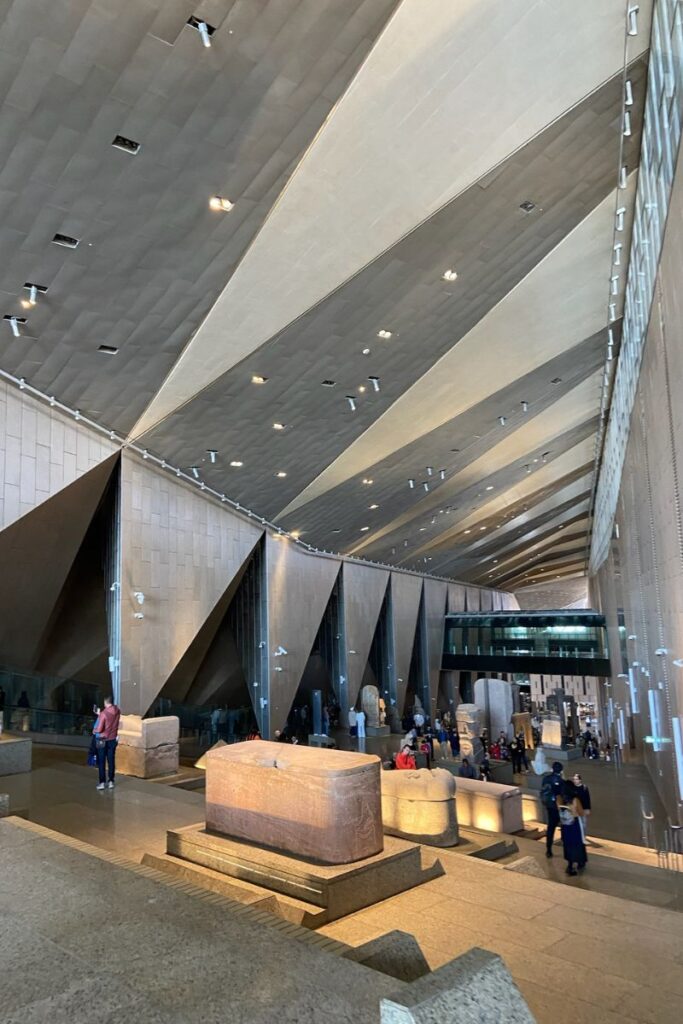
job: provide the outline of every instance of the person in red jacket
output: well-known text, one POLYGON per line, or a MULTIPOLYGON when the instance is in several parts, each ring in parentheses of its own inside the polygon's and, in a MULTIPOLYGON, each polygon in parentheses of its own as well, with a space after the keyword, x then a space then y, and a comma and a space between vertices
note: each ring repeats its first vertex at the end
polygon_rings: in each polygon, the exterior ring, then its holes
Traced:
POLYGON ((100 710, 93 731, 96 738, 97 755, 99 774, 98 790, 114 789, 115 765, 115 756, 120 716, 120 710, 113 702, 112 697, 106 697, 104 703, 104 708, 100 710), (106 782, 105 766, 108 767, 108 782, 106 782))
POLYGON ((416 762, 414 756, 412 756, 411 747, 406 743, 396 757, 396 769, 401 769, 406 770, 411 769, 416 770, 416 762))

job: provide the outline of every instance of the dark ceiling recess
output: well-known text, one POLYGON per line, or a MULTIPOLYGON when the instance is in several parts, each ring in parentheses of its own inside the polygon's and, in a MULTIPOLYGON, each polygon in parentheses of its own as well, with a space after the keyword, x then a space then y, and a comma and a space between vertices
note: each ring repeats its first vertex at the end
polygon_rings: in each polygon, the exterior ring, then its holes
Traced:
POLYGON ((131 155, 136 155, 139 151, 141 147, 141 144, 133 140, 127 138, 121 135, 116 135, 111 145, 131 155))
POLYGON ((75 249, 79 244, 79 240, 70 236, 60 233, 56 233, 51 241, 56 244, 65 247, 75 249))

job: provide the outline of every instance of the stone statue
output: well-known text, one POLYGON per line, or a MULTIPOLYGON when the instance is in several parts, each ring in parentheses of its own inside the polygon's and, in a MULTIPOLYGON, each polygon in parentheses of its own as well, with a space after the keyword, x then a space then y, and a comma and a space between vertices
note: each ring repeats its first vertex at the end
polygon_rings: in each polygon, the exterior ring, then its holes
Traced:
POLYGON ((480 712, 476 705, 463 703, 459 705, 456 711, 456 726, 460 742, 460 756, 467 759, 472 763, 480 763, 483 759, 483 749, 480 737, 480 712))
POLYGON ((378 688, 373 685, 365 685, 361 691, 361 706, 362 710, 365 714, 367 727, 375 729, 379 727, 380 723, 380 700, 378 688))
POLYGON ((540 776, 551 771, 551 767, 545 758, 543 747, 540 744, 536 751, 535 756, 532 762, 532 767, 535 775, 540 776))

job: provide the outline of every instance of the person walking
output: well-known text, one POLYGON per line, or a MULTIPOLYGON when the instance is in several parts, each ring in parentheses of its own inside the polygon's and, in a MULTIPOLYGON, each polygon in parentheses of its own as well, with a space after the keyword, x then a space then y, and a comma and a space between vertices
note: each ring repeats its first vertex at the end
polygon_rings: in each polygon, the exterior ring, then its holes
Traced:
POLYGON ((563 789, 563 767, 561 762, 555 761, 552 766, 552 772, 543 776, 541 787, 541 802, 546 812, 547 823, 546 842, 546 857, 551 858, 553 854, 552 848, 556 829, 560 823, 558 803, 558 797, 562 797, 563 789))
POLYGON ((582 828, 584 843, 587 835, 588 820, 591 813, 591 800, 589 788, 583 782, 581 775, 579 773, 575 773, 572 780, 576 791, 576 795, 580 801, 583 809, 583 815, 580 822, 582 828))
POLYGON ((115 758, 120 716, 120 709, 114 703, 112 697, 106 697, 104 703, 104 708, 100 710, 93 730, 96 740, 99 782, 96 788, 101 791, 106 788, 113 789, 115 784, 115 758), (108 769, 108 782, 106 778, 107 773, 104 768, 108 769))
POLYGON ((556 798, 565 858, 567 862, 566 875, 575 876, 585 868, 587 861, 587 857, 581 821, 584 811, 573 782, 569 781, 564 784, 562 794, 556 798))

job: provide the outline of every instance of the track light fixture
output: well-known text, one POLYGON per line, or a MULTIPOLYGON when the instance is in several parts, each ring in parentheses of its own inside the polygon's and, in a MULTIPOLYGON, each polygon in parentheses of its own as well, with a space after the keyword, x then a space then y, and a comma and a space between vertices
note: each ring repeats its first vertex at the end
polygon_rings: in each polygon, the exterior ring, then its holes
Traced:
POLYGON ((619 290, 619 283, 620 277, 618 274, 611 277, 611 295, 617 295, 619 290))
POLYGON ((207 454, 209 457, 211 464, 215 464, 216 462, 218 453, 217 450, 207 450, 207 454))
POLYGON ((610 322, 614 322, 617 318, 616 313, 616 303, 610 303, 608 307, 609 312, 609 316, 610 322))
POLYGON ((441 469, 439 470, 439 474, 441 481, 445 480, 446 473, 445 469, 441 469))
POLYGON ((423 489, 424 487, 425 492, 429 492, 429 483, 425 481, 423 484, 423 489))
POLYGON ((623 118, 623 137, 629 137, 632 135, 631 122, 631 117, 629 111, 625 111, 623 118))
POLYGON ((616 267, 621 266, 621 251, 623 247, 622 243, 618 242, 613 247, 614 254, 613 265, 616 267))
POLYGON ((411 479, 408 480, 409 487, 410 489, 414 489, 415 485, 415 480, 411 478, 411 479))
POLYGON ((429 466, 427 466, 426 469, 427 475, 431 477, 433 474, 433 467, 429 466))
POLYGON ((21 336, 20 328, 20 324, 26 322, 24 318, 20 318, 15 316, 6 316, 5 319, 8 323, 13 335, 17 338, 21 336))
POLYGON ((498 417, 499 422, 501 426, 505 426, 505 425, 507 421, 505 416, 503 415, 502 415, 498 417))
POLYGON ((626 208, 622 206, 617 209, 616 214, 616 231, 624 231, 624 220, 626 212, 626 208))
POLYGON ((191 466, 190 469, 195 479, 199 479, 199 467, 195 466, 191 466))
POLYGON ((529 412, 528 411, 529 405, 528 401, 524 400, 521 402, 522 410, 525 413, 529 412))
POLYGON ((629 36, 634 36, 638 34, 638 19, 639 5, 630 5, 627 11, 627 31, 629 36))
POLYGON ((627 188, 627 168, 624 164, 620 169, 619 175, 618 184, 619 189, 623 190, 627 188))
POLYGON ((209 205, 211 209, 223 212, 229 212, 233 209, 235 204, 226 198, 219 196, 212 196, 209 201, 209 205))
POLYGON ((356 402, 354 396, 346 395, 346 399, 349 404, 351 411, 356 411, 356 402))
POLYGON ((380 392, 380 382, 379 377, 375 376, 369 376, 368 379, 372 386, 375 392, 380 392))

